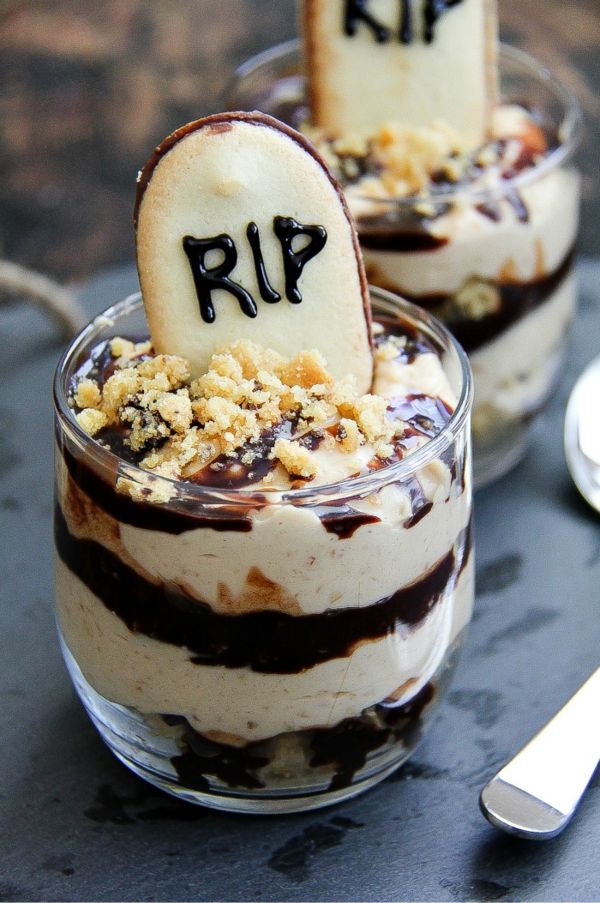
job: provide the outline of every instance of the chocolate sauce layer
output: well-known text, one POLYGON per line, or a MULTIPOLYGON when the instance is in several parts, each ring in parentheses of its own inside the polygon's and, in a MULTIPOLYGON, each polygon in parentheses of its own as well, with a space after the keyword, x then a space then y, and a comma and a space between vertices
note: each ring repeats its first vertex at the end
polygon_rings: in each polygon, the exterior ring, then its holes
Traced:
MULTIPOLYGON (((99 476, 89 467, 71 453, 64 443, 61 450, 68 471, 75 484, 102 510, 122 523, 142 529, 154 530, 177 535, 201 527, 222 531, 234 531, 249 532, 252 528, 251 516, 239 512, 239 506, 233 511, 225 505, 214 508, 214 516, 198 515, 193 502, 180 502, 181 510, 175 510, 170 506, 134 501, 128 494, 116 492, 114 484, 110 484, 99 476)), ((258 494, 248 501, 248 511, 265 503, 258 494)))
POLYGON ((442 308, 452 303, 452 296, 436 294, 415 295, 407 292, 399 285, 384 284, 377 277, 375 268, 371 273, 367 265, 367 272, 370 280, 384 289, 400 293, 409 300, 441 317, 466 351, 471 352, 491 341, 520 319, 547 301, 571 272, 575 249, 571 249, 559 267, 552 272, 528 282, 506 282, 491 280, 485 283, 498 291, 498 310, 477 320, 452 318, 445 316, 442 308))
POLYGON ((149 582, 127 565, 115 554, 93 540, 77 539, 71 535, 61 509, 57 503, 55 519, 56 548, 62 561, 110 611, 114 613, 135 633, 140 633, 159 641, 189 649, 193 663, 234 668, 247 667, 262 673, 297 673, 329 659, 349 656, 360 641, 380 639, 392 634, 400 627, 411 628, 419 624, 454 583, 456 574, 469 550, 464 533, 458 539, 456 556, 452 550, 428 573, 417 582, 368 607, 342 609, 321 614, 296 616, 270 611, 236 615, 214 613, 206 603, 192 598, 176 585, 149 582))
POLYGON ((171 760, 183 785, 197 791, 210 791, 209 777, 214 777, 230 787, 242 787, 253 791, 265 786, 255 772, 269 763, 270 759, 265 753, 265 744, 250 744, 241 748, 216 743, 207 739, 195 731, 186 723, 186 727, 181 742, 184 750, 181 755, 173 757, 171 760))
POLYGON ((391 227, 378 226, 368 226, 364 219, 360 219, 358 224, 359 228, 360 242, 364 248, 377 251, 412 252, 421 252, 434 251, 448 244, 448 239, 444 237, 438 237, 424 229, 411 231, 391 227))
MULTIPOLYGON (((413 748, 421 737, 423 710, 435 699, 435 687, 429 682, 412 700, 402 705, 378 704, 359 717, 346 719, 333 728, 305 730, 298 733, 307 737, 310 752, 309 766, 315 768, 329 765, 335 770, 328 789, 334 790, 351 785, 356 773, 364 767, 370 754, 401 742, 409 749, 413 748)), ((183 719, 177 719, 185 726, 180 742, 184 751, 171 760, 182 783, 193 790, 210 791, 210 776, 229 786, 257 790, 266 787, 257 772, 274 760, 273 741, 252 743, 240 748, 212 741, 199 734, 183 719)), ((173 723, 170 716, 163 716, 168 723, 173 723)))
POLYGON ((429 683, 411 700, 406 704, 394 707, 381 704, 374 707, 374 712, 379 716, 377 721, 360 718, 347 718, 334 728, 314 730, 311 737, 311 746, 313 754, 310 764, 314 767, 330 764, 335 767, 336 772, 330 784, 329 790, 339 789, 351 784, 354 776, 366 763, 368 756, 373 752, 390 743, 404 742, 408 748, 412 748, 418 742, 420 734, 421 716, 424 709, 433 699, 435 694, 433 685, 429 683))

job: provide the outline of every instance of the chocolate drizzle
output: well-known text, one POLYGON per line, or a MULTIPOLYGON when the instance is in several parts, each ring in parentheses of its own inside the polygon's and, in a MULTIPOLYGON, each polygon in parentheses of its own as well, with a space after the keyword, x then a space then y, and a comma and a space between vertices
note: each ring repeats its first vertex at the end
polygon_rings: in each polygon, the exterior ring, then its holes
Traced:
POLYGON ((384 331, 374 337, 374 343, 376 348, 386 343, 391 336, 399 337, 405 340, 398 348, 397 360, 402 363, 411 364, 422 354, 430 353, 438 355, 439 349, 427 339, 425 335, 408 322, 400 318, 387 317, 382 315, 377 317, 376 322, 383 327, 384 331))
POLYGON ((400 628, 413 628, 421 622, 453 586, 463 558, 469 551, 465 534, 458 536, 455 550, 451 551, 418 581, 369 606, 326 611, 321 614, 293 616, 275 610, 235 615, 216 614, 206 603, 194 598, 175 585, 149 581, 123 562, 119 556, 92 539, 76 539, 70 532, 62 511, 57 504, 55 522, 55 536, 57 552, 64 563, 108 609, 118 616, 132 632, 142 634, 164 643, 187 648, 193 663, 231 668, 249 667, 256 672, 293 674, 332 659, 350 656, 358 644, 392 635, 400 628))
POLYGON ((411 425, 413 429, 422 435, 433 438, 442 430, 452 415, 452 409, 441 398, 429 396, 422 393, 413 393, 406 396, 391 399, 387 409, 390 416, 394 419, 400 419, 411 425))
POLYGON ((240 505, 234 510, 225 504, 212 506, 210 513, 205 505, 199 515, 197 505, 191 500, 180 500, 176 509, 171 502, 168 506, 149 502, 134 501, 128 494, 117 492, 114 485, 101 477, 87 465, 76 457, 64 446, 62 451, 67 469, 74 482, 101 510, 122 523, 146 530, 153 530, 176 535, 201 527, 222 531, 232 531, 249 532, 252 528, 252 521, 249 512, 264 505, 264 497, 258 494, 247 499, 247 514, 240 505))
POLYGON ((322 524, 328 532, 335 534, 341 539, 351 538, 358 529, 363 526, 380 522, 380 518, 374 515, 370 515, 354 509, 347 505, 341 506, 337 503, 335 507, 317 506, 311 509, 319 516, 322 524))
POLYGON ((413 252, 423 252, 434 251, 448 244, 448 238, 443 236, 437 236, 423 228, 418 228, 406 230, 390 225, 376 225, 377 221, 362 217, 358 222, 360 242, 363 247, 369 250, 378 251, 413 252))
POLYGON ((474 351, 491 341, 520 319, 543 304, 559 287, 571 271, 574 254, 572 250, 554 272, 528 282, 501 282, 491 283, 498 291, 500 303, 496 312, 488 314, 478 320, 461 319, 449 321, 448 326, 466 351, 474 351))
POLYGON ((285 419, 270 429, 263 432, 258 441, 247 443, 243 450, 252 457, 252 463, 244 464, 240 455, 221 455, 217 459, 188 478, 190 482, 209 487, 222 488, 240 488, 259 481, 275 468, 276 462, 270 455, 278 438, 289 438, 293 435, 296 424, 294 420, 285 419))

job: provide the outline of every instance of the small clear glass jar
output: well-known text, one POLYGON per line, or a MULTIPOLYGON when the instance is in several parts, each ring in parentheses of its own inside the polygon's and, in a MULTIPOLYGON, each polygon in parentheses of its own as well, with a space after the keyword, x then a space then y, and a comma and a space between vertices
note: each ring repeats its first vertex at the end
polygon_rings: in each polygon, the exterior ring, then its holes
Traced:
MULTIPOLYGON (((378 199, 376 203, 351 183, 346 186, 347 199, 357 225, 369 282, 399 294, 425 308, 444 321, 469 354, 474 380, 475 396, 472 420, 475 488, 482 486, 507 472, 525 454, 532 421, 543 408, 552 391, 562 365, 567 336, 576 305, 576 284, 573 262, 579 215, 579 176, 571 160, 580 136, 581 114, 575 97, 537 61, 516 48, 500 45, 499 63, 502 104, 524 104, 554 140, 554 148, 531 167, 482 189, 459 184, 439 186, 416 197, 378 199)), ((224 108, 267 111, 297 128, 309 119, 298 41, 289 41, 248 60, 240 68, 224 96, 224 108)))
POLYGON ((128 768, 160 788, 189 801, 231 811, 275 813, 315 808, 353 796, 387 776, 412 754, 443 695, 471 614, 473 598, 473 556, 471 548, 471 476, 469 426, 472 390, 468 360, 451 335, 428 314, 384 291, 372 289, 374 313, 425 335, 437 350, 458 405, 440 432, 401 461, 340 483, 284 491, 265 488, 221 489, 157 477, 117 456, 82 432, 69 401, 74 379, 100 344, 117 335, 139 339, 148 333, 139 295, 131 296, 100 315, 74 341, 61 360, 55 378, 56 441, 56 592, 58 625, 66 665, 81 700, 104 741, 128 768), (139 502, 117 490, 122 478, 139 487, 139 502), (224 614, 223 596, 237 601, 224 614))

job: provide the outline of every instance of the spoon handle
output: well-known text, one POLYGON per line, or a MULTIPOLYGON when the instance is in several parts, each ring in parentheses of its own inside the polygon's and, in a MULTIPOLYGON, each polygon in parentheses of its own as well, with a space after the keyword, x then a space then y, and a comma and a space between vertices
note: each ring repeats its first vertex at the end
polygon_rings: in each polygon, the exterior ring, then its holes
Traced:
POLYGON ((529 743, 482 789, 480 800, 481 811, 491 823, 502 830, 529 839, 545 839, 557 835, 569 821, 600 760, 600 667, 529 743))

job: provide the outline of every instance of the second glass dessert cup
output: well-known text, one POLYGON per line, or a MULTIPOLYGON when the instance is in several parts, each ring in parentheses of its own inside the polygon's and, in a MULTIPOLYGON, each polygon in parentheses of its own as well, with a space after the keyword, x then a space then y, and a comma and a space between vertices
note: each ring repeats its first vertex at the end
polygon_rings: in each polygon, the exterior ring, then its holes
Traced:
MULTIPOLYGON (((576 99, 539 62, 520 51, 501 44, 499 66, 502 105, 521 104, 532 113, 552 145, 548 153, 532 160, 532 165, 485 187, 458 183, 434 186, 417 197, 378 197, 376 202, 351 180, 345 185, 347 200, 356 222, 369 281, 419 304, 442 319, 468 352, 473 372, 475 396, 472 420, 475 488, 480 487, 506 473, 525 453, 532 423, 551 394, 562 366, 567 336, 576 305, 576 281, 573 263, 579 213, 579 177, 571 160, 580 136, 581 115, 576 99)), ((223 98, 226 109, 262 110, 298 128, 310 120, 298 41, 291 41, 268 50, 242 64, 223 98)))
POLYGON ((383 779, 411 755, 443 696, 471 614, 473 594, 469 420, 472 397, 471 376, 466 356, 446 330, 425 312, 383 290, 372 289, 374 313, 422 335, 435 347, 458 405, 439 433, 401 461, 335 484, 282 491, 213 488, 154 476, 100 446, 80 429, 69 402, 75 377, 106 341, 117 335, 137 338, 147 332, 139 295, 119 303, 89 325, 66 352, 55 376, 57 613, 64 658, 78 694, 104 741, 129 768, 158 787, 189 801, 231 811, 271 813, 317 808, 354 795, 383 779), (224 587, 241 605, 225 615, 216 602, 224 587), (136 499, 117 490, 121 479, 138 488, 136 499))

